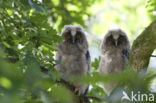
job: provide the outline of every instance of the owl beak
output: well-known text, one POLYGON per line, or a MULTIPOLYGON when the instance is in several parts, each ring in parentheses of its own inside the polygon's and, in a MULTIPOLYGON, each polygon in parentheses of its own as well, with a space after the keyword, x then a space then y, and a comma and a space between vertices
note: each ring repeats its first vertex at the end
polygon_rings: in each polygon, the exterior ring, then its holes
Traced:
POLYGON ((73 35, 72 39, 72 43, 75 43, 75 39, 73 35))
POLYGON ((115 40, 115 46, 118 46, 118 40, 115 40))

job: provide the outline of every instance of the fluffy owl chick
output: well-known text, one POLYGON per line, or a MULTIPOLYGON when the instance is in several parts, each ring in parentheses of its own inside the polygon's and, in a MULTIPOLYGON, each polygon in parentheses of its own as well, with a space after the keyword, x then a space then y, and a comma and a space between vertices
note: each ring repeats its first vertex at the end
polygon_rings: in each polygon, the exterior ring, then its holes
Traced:
MULTIPOLYGON (((90 67, 91 62, 90 58, 90 54, 88 50, 88 44, 85 33, 81 26, 66 25, 63 30, 62 35, 64 39, 64 42, 60 43, 58 46, 58 50, 56 58, 56 60, 61 61, 62 63, 57 65, 56 68, 60 73, 63 79, 67 81, 68 81, 71 76, 79 76, 84 75, 88 73, 89 73, 90 69, 91 65, 90 67)), ((76 87, 76 91, 80 94, 84 94, 88 86, 85 86, 79 83, 75 83, 77 84, 72 84, 76 87)))
MULTIPOLYGON (((100 67, 100 71, 104 74, 112 74, 122 72, 125 68, 126 65, 128 61, 130 50, 130 43, 127 36, 125 32, 120 29, 112 29, 114 30, 109 30, 106 34, 102 43, 101 51, 102 53, 100 64, 99 69, 100 67)), ((107 94, 109 95, 113 90, 114 88, 115 90, 116 85, 115 83, 109 84, 104 84, 104 88, 107 94)))

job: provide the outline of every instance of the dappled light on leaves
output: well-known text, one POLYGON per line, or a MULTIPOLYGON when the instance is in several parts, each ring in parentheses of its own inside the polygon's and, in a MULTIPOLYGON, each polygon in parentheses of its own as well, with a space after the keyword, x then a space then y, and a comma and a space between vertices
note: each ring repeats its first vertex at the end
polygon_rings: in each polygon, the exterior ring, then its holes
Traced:
MULTIPOLYGON (((0 0, 0 103, 72 103, 77 100, 84 101, 90 101, 90 103, 103 103, 112 102, 116 103, 121 102, 122 93, 125 91, 129 97, 132 91, 138 94, 144 93, 148 94, 153 93, 155 97, 155 85, 151 87, 151 83, 155 83, 156 72, 135 71, 131 68, 127 68, 124 72, 116 74, 106 75, 102 75, 99 71, 99 63, 101 59, 100 52, 100 44, 103 38, 102 37, 105 33, 112 25, 117 24, 127 31, 129 38, 133 41, 145 26, 155 19, 156 5, 156 0, 150 0, 146 3, 140 0, 133 1, 129 0, 121 0, 119 3, 118 0, 0 0), (62 29, 66 24, 71 24, 75 25, 80 24, 88 32, 87 36, 91 50, 92 64, 92 70, 90 74, 70 77, 70 81, 66 81, 61 78, 60 73, 54 68, 58 64, 66 64, 63 62, 57 61, 55 57, 57 50, 58 43, 62 42, 64 40, 60 35, 62 29), (75 91, 75 89, 72 83, 81 83, 85 85, 89 85, 88 95, 78 95, 75 91), (103 86, 104 83, 110 83, 112 82, 116 82, 120 83, 109 97, 105 92, 103 86), (154 91, 150 89, 154 87, 154 91)), ((124 103, 128 103, 130 102, 125 100, 124 103)), ((151 36, 150 40, 155 37, 151 36)))

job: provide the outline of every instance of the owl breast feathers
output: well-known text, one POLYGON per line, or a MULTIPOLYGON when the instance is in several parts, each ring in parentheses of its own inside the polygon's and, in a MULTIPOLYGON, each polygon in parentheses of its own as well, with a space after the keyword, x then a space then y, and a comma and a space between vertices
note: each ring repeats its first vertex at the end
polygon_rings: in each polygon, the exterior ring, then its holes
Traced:
MULTIPOLYGON (((88 73, 89 73, 90 69, 91 66, 89 65, 91 64, 90 55, 88 49, 88 44, 85 33, 81 26, 79 26, 67 25, 66 27, 65 25, 63 32, 62 31, 62 36, 64 39, 64 41, 58 45, 58 51, 56 55, 56 60, 60 61, 61 63, 56 65, 56 69, 61 72, 60 73, 63 79, 68 80, 72 76, 79 76, 84 75, 88 73)), ((74 84, 76 88, 80 94, 83 94, 86 88, 87 87, 78 83, 77 83, 75 84, 74 84)))
MULTIPOLYGON (((120 29, 114 29, 116 30, 111 30, 107 32, 102 43, 101 52, 102 54, 99 69, 100 67, 100 71, 104 74, 110 74, 122 72, 125 68, 127 63, 128 63, 128 60, 130 52, 130 44, 127 36, 125 32, 124 32, 120 29)), ((115 87, 115 84, 111 84, 109 85, 105 84, 105 86, 104 86, 107 93, 110 94, 115 87)))

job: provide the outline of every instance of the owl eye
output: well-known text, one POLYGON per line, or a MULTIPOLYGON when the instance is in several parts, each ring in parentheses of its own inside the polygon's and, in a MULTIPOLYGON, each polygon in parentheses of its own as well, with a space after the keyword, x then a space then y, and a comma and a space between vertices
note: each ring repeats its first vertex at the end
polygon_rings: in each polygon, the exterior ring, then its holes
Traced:
POLYGON ((111 34, 108 38, 107 36, 106 43, 106 44, 111 45, 115 44, 114 43, 114 40, 111 34))
POLYGON ((65 40, 69 40, 73 37, 71 37, 71 34, 72 33, 68 32, 67 33, 66 32, 64 36, 65 40))
POLYGON ((81 35, 76 35, 76 39, 81 39, 81 35))
POLYGON ((68 40, 71 39, 71 35, 68 34, 66 37, 68 40))
POLYGON ((120 36, 118 40, 119 44, 123 44, 126 43, 126 38, 124 36, 120 36))
POLYGON ((82 37, 81 33, 79 32, 77 32, 76 35, 76 39, 80 40, 82 37))

